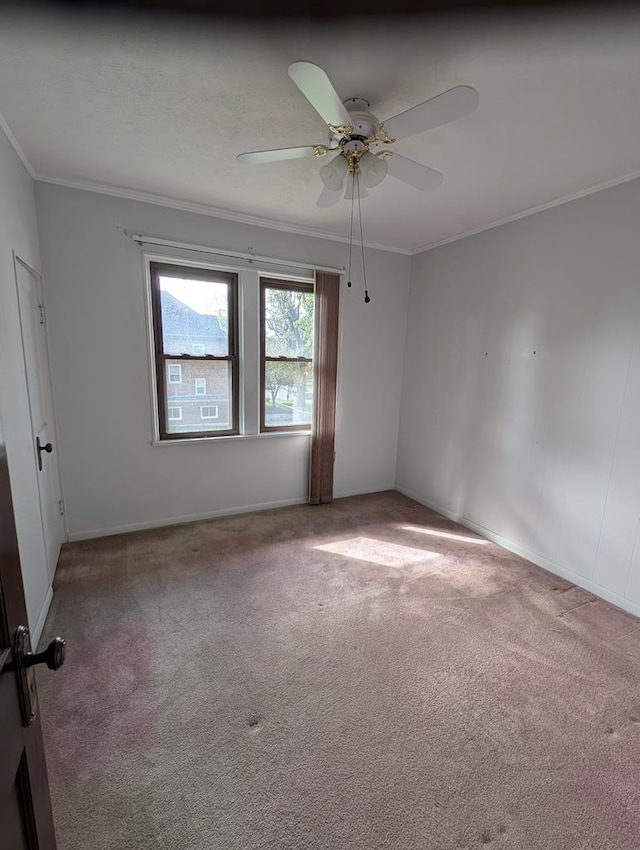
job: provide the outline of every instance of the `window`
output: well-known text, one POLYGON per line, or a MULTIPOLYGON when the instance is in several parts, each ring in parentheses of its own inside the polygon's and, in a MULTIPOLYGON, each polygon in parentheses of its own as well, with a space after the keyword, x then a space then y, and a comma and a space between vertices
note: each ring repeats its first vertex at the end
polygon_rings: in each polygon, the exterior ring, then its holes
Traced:
POLYGON ((301 430, 311 427, 313 408, 313 359, 314 295, 312 284, 295 283, 267 278, 262 278, 260 284, 261 364, 261 431, 301 430))
POLYGON ((218 413, 218 406, 201 406, 200 413, 201 419, 217 419, 219 414, 218 413))
POLYGON ((161 440, 234 434, 239 433, 238 418, 238 355, 237 274, 151 261, 150 271, 159 436, 161 440), (203 416, 201 405, 195 398, 206 394, 213 403, 209 409, 215 409, 216 416, 203 416))

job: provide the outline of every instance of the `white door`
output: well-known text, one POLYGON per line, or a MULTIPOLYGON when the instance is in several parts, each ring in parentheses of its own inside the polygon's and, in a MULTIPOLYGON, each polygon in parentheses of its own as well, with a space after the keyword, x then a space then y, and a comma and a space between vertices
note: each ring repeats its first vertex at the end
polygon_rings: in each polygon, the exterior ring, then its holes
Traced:
POLYGON ((16 256, 15 266, 21 330, 29 398, 34 457, 38 478, 40 506, 47 558, 47 567, 50 580, 53 578, 61 545, 66 540, 66 533, 57 454, 57 441, 54 427, 52 397, 41 277, 16 256))

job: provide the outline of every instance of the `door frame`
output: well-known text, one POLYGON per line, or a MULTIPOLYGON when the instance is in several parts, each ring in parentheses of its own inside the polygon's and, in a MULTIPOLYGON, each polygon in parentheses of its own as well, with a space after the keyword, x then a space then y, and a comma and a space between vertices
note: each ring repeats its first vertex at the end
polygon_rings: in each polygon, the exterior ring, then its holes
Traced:
MULTIPOLYGON (((58 431, 51 368, 51 360, 49 338, 47 327, 47 312, 44 295, 43 274, 36 269, 20 256, 14 248, 12 252, 13 256, 15 286, 20 326, 20 333, 22 348, 22 356, 27 387, 31 432, 33 436, 33 415, 28 388, 29 378, 27 368, 20 303, 18 275, 18 267, 20 266, 37 280, 39 298, 42 302, 44 313, 43 327, 46 356, 46 378, 48 382, 56 450, 52 455, 55 462, 62 503, 64 509, 63 484, 59 456, 59 446, 58 431)), ((38 484, 40 520, 45 548, 45 557, 47 554, 47 541, 42 506, 41 478, 38 474, 38 468, 37 455, 32 436, 32 456, 38 484)), ((64 535, 63 543, 68 541, 68 527, 66 510, 63 510, 62 519, 64 535)), ((56 565, 50 565, 46 563, 47 574, 52 584, 54 578, 56 565)))

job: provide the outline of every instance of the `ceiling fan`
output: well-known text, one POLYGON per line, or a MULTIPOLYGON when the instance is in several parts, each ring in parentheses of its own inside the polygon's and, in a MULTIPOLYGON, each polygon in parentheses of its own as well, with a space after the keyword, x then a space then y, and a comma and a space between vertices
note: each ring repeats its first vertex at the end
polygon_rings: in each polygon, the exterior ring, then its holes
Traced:
POLYGON ((367 190, 379 185, 387 174, 416 188, 425 191, 435 188, 443 182, 442 173, 398 154, 389 147, 396 141, 436 127, 457 119, 474 111, 479 103, 479 93, 472 87, 463 85, 452 88, 383 122, 369 111, 370 104, 363 98, 355 97, 342 101, 324 70, 313 62, 297 61, 288 66, 288 75, 324 120, 329 130, 329 143, 242 153, 236 157, 240 162, 265 163, 298 158, 313 157, 321 158, 335 152, 335 156, 319 170, 324 187, 317 201, 318 207, 330 207, 339 201, 347 184, 344 196, 347 200, 366 197, 367 190))

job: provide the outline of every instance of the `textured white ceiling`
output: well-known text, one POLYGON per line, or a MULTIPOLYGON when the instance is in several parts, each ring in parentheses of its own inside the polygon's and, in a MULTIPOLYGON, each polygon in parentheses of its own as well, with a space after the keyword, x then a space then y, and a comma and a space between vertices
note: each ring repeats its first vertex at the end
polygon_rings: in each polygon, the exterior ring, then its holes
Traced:
POLYGON ((235 162, 236 152, 325 142, 324 124, 286 74, 288 63, 300 58, 316 62, 327 71, 341 97, 360 95, 370 100, 372 111, 382 120, 460 83, 474 86, 481 93, 478 111, 449 125, 397 143, 395 150, 445 173, 443 186, 424 194, 388 177, 363 203, 365 241, 411 251, 482 228, 526 210, 640 172, 640 13, 626 10, 598 17, 582 15, 473 21, 467 17, 445 23, 426 19, 271 25, 170 25, 122 19, 36 14, 0 12, 0 111, 38 177, 74 182, 79 181, 145 192, 341 236, 349 229, 349 203, 321 211, 314 205, 322 185, 317 172, 323 161, 303 160, 257 166, 235 162))

